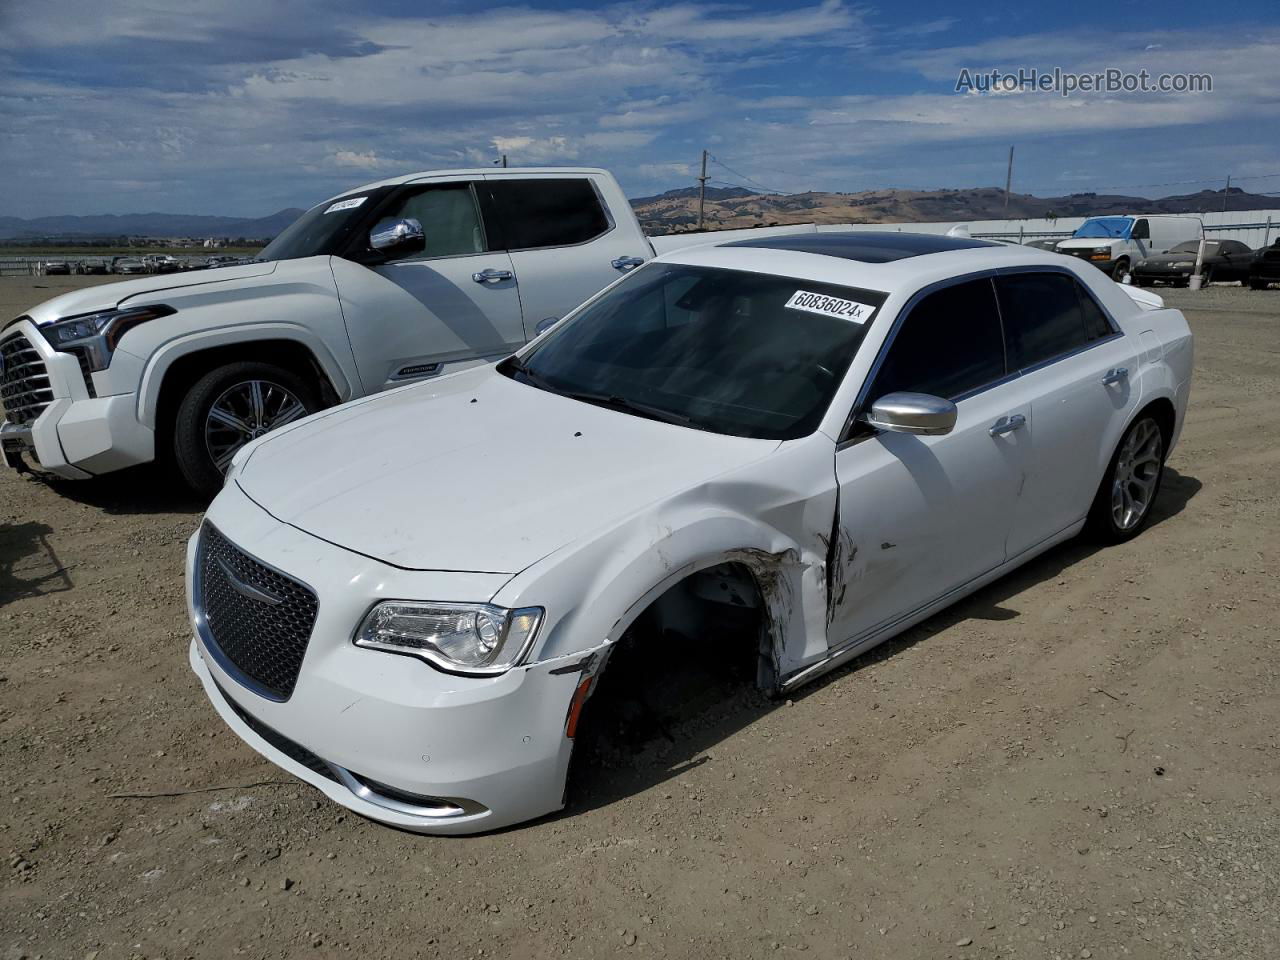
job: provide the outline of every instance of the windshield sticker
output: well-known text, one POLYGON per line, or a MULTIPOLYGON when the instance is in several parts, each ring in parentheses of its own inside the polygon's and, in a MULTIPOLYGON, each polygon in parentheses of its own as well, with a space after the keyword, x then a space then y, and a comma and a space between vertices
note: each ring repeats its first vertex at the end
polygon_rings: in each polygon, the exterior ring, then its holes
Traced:
POLYGON ((786 303, 784 307, 847 320, 860 324, 865 323, 874 311, 875 307, 865 304, 801 290, 797 290, 786 303))
POLYGON ((325 212, 326 215, 336 212, 352 209, 360 206, 368 197, 362 196, 336 202, 327 208, 325 212))

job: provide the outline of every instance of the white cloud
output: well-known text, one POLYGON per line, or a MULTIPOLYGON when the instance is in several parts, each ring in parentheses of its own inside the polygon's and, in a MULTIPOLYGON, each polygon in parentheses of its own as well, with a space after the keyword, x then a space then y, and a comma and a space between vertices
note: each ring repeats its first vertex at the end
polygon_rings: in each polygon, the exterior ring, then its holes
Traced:
POLYGON ((376 153, 372 151, 360 152, 345 150, 335 152, 333 159, 336 166, 340 167, 364 169, 376 169, 381 165, 376 153))

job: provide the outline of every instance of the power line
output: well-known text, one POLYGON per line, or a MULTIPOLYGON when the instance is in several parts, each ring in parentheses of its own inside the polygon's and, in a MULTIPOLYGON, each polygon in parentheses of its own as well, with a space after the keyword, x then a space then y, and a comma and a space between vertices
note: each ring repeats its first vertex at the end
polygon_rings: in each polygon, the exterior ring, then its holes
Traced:
POLYGON ((713 155, 708 155, 710 159, 725 170, 749 184, 769 193, 784 193, 785 191, 778 190, 767 186, 744 175, 726 164, 718 158, 713 155))

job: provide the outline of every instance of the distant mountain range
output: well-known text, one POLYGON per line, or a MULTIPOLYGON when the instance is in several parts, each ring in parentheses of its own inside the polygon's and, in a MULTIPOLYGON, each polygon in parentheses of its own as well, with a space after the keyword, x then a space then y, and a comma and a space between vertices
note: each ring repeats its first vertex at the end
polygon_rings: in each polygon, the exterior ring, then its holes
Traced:
MULTIPOLYGON (((711 188, 706 190, 705 221, 708 230, 795 223, 898 223, 1084 216, 1129 213, 1181 213, 1223 210, 1240 211, 1277 208, 1280 200, 1231 188, 1225 192, 1209 190, 1154 200, 1136 196, 1084 193, 1045 198, 1013 193, 1006 211, 1003 190, 997 187, 928 191, 884 190, 853 193, 811 192, 796 194, 767 194, 739 187, 711 188)), ((293 207, 259 219, 153 213, 149 214, 44 217, 31 219, 0 217, 0 240, 21 241, 39 238, 111 238, 127 236, 264 239, 274 237, 304 212, 293 207)), ((631 199, 632 205, 646 230, 656 234, 696 229, 698 188, 684 187, 653 196, 631 199)))
POLYGON ((27 219, 0 216, 0 239, 15 240, 52 237, 111 238, 122 236, 225 238, 241 237, 259 239, 274 237, 305 211, 289 207, 267 217, 249 218, 154 213, 140 214, 84 216, 58 216, 27 219))
MULTIPOLYGON (((800 223, 899 223, 1087 216, 1131 213, 1170 214, 1226 210, 1231 211, 1273 209, 1280 205, 1278 198, 1250 194, 1236 188, 1225 191, 1204 190, 1196 193, 1153 200, 1143 197, 1089 193, 1043 198, 1025 194, 1011 194, 1006 210, 1003 189, 996 187, 929 191, 886 190, 851 193, 812 192, 796 194, 761 194, 738 188, 706 191, 705 225, 708 230, 800 223)), ((646 231, 655 234, 697 229, 697 188, 682 188, 631 202, 646 231)))

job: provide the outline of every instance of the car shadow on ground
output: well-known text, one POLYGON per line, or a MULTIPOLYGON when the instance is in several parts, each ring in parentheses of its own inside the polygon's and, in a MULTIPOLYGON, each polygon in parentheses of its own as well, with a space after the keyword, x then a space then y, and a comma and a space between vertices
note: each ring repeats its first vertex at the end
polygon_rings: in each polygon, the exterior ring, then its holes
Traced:
POLYGON ((63 565, 48 538, 53 531, 49 526, 36 522, 0 523, 0 607, 17 600, 71 590, 73 584, 67 568, 63 565))
MULTIPOLYGON (((766 697, 755 686, 754 650, 742 656, 742 637, 727 635, 708 639, 647 635, 628 649, 620 645, 583 713, 570 774, 568 804, 557 817, 570 817, 659 786, 710 760, 714 746, 786 703, 766 697)), ((1087 537, 1078 537, 1056 547, 963 600, 794 693, 793 700, 802 700, 853 672, 882 661, 966 619, 1010 620, 1021 614, 1012 600, 1035 584, 1052 579, 1104 547, 1087 537)), ((1145 535, 1151 528, 1181 513, 1202 487, 1199 481, 1168 468, 1145 535)))
POLYGON ((49 475, 33 474, 28 477, 29 482, 42 483, 62 497, 100 510, 111 515, 137 515, 163 513, 201 513, 208 507, 208 501, 192 491, 174 470, 153 464, 130 468, 87 480, 68 480, 49 475))

